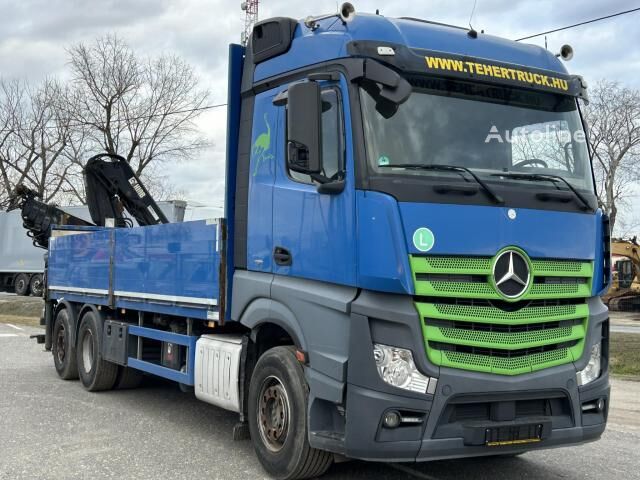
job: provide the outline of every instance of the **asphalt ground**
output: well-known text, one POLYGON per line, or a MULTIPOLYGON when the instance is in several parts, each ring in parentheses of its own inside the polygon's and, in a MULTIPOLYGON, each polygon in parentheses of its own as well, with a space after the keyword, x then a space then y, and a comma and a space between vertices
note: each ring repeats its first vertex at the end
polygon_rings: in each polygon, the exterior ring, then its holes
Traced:
MULTIPOLYGON (((148 378, 142 387, 134 390, 87 393, 78 381, 62 381, 56 375, 50 355, 27 336, 40 330, 34 327, 0 324, 0 479, 195 479, 253 479, 268 478, 255 457, 250 441, 232 442, 231 433, 237 415, 198 401, 190 394, 181 393, 174 384, 148 378)), ((483 458, 396 465, 353 461, 334 465, 324 479, 423 479, 430 480, 491 479, 640 479, 640 383, 613 379, 612 383, 613 395, 608 428, 600 441, 581 446, 527 453, 517 458, 483 458)))

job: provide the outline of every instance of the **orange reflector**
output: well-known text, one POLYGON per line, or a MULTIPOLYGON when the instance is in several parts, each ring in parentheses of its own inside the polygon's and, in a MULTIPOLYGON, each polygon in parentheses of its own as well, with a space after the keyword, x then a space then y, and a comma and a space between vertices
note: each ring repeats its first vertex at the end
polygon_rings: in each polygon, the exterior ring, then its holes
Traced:
POLYGON ((306 353, 299 350, 296 350, 295 353, 296 359, 301 363, 306 364, 307 362, 307 358, 306 353))

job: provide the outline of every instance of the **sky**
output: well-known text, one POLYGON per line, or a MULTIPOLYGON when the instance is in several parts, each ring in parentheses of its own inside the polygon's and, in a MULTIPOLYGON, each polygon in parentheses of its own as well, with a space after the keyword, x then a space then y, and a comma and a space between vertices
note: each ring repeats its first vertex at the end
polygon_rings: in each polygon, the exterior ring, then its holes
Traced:
MULTIPOLYGON (((65 77, 68 73, 66 47, 79 42, 89 42, 107 33, 117 33, 141 56, 153 56, 165 53, 180 55, 195 68, 203 87, 211 90, 210 104, 225 103, 226 97, 227 45, 239 42, 244 17, 238 0, 0 0, 0 76, 7 78, 23 78, 35 82, 47 76, 65 77)), ((640 11, 631 14, 548 35, 548 48, 555 53, 567 42, 574 48, 574 57, 567 66, 570 72, 583 75, 590 84, 604 77, 634 88, 640 88, 640 11)), ((591 0, 576 2, 544 0, 477 0, 472 25, 477 31, 513 39, 640 6, 640 0, 626 1, 610 0, 606 2, 591 0)), ((197 123, 213 145, 187 163, 166 164, 166 172, 178 191, 182 191, 191 205, 222 213, 224 180, 226 108, 208 110, 197 123)), ((391 17, 409 16, 458 25, 468 25, 475 0, 444 1, 352 0, 357 12, 376 12, 391 17)), ((301 18, 337 10, 337 2, 330 0, 308 2, 285 0, 261 0, 259 17, 285 16, 301 18)), ((544 36, 527 41, 544 46, 544 36)))

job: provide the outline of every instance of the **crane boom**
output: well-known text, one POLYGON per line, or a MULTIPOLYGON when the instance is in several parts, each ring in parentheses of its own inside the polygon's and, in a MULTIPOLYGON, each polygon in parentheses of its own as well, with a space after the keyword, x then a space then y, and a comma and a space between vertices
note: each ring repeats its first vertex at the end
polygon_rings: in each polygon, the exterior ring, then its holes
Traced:
POLYGON ((140 226, 170 223, 124 157, 113 154, 99 154, 90 158, 84 169, 84 177, 88 208, 94 223, 87 222, 66 212, 55 205, 46 203, 41 200, 38 193, 22 185, 17 186, 10 201, 8 211, 20 209, 24 227, 27 231, 27 235, 32 238, 35 246, 47 249, 52 226, 72 225, 77 226, 105 226, 107 219, 113 219, 115 227, 133 226, 131 220, 123 215, 126 210, 140 226))

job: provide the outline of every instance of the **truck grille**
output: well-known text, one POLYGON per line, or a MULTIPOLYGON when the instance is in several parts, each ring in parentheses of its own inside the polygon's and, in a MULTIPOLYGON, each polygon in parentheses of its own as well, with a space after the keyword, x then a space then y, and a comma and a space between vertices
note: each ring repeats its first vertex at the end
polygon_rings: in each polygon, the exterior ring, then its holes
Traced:
POLYGON ((416 307, 421 317, 427 355, 434 364, 447 367, 507 375, 517 375, 571 362, 579 358, 583 350, 589 313, 586 298, 590 297, 593 272, 592 262, 538 259, 529 260, 531 283, 526 292, 516 300, 505 299, 497 290, 492 280, 494 259, 489 257, 471 257, 421 256, 410 256, 416 292, 416 307))

